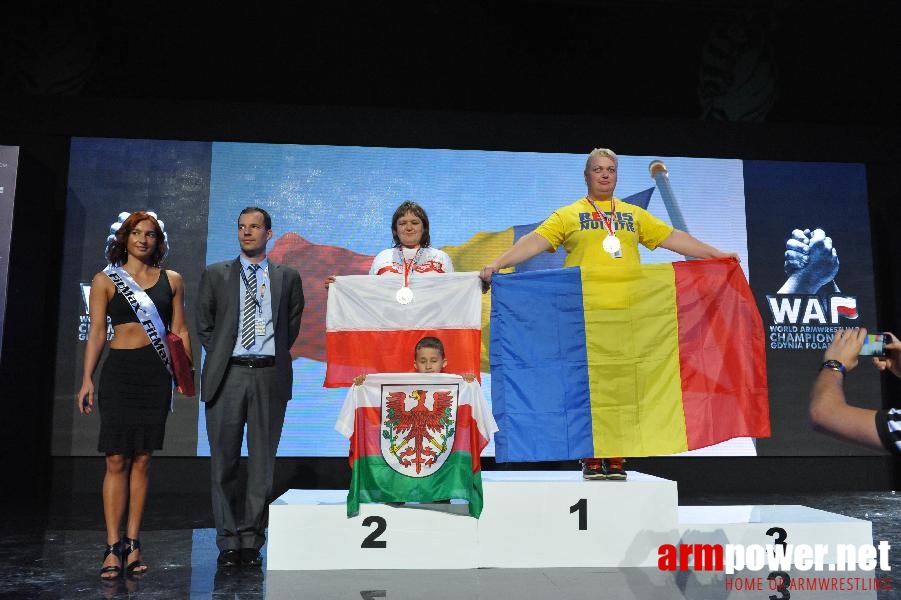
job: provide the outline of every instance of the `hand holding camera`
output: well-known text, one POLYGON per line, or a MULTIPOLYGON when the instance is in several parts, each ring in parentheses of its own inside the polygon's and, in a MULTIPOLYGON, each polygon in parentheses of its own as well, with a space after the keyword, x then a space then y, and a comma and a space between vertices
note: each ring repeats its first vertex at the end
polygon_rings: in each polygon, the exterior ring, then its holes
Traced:
POLYGON ((901 379, 901 343, 891 332, 886 332, 878 335, 883 336, 882 345, 882 354, 873 354, 873 362, 876 367, 881 370, 888 370, 901 379))
POLYGON ((838 361, 848 370, 855 368, 858 362, 858 357, 865 356, 871 356, 875 366, 881 370, 890 370, 901 379, 901 342, 890 332, 868 334, 866 328, 848 328, 836 331, 832 342, 825 352, 824 359, 838 361))

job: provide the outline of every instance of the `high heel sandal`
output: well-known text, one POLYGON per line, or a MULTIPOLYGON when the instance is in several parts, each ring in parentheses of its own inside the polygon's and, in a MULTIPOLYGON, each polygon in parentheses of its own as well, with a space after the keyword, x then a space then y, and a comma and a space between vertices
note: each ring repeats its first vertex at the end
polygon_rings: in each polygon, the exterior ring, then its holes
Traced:
POLYGON ((122 564, 123 560, 122 553, 122 545, 120 541, 118 541, 113 544, 107 546, 103 556, 104 563, 110 554, 118 558, 119 564, 115 565, 107 565, 102 567, 100 571, 101 579, 108 581, 118 578, 122 572, 122 564), (107 574, 112 574, 111 576, 107 576, 107 574))
MULTIPOLYGON (((136 538, 123 537, 124 544, 123 551, 126 559, 133 553, 141 550, 140 540, 136 538)), ((147 565, 142 562, 140 558, 129 563, 126 567, 126 572, 130 575, 143 575, 147 570, 147 565)))

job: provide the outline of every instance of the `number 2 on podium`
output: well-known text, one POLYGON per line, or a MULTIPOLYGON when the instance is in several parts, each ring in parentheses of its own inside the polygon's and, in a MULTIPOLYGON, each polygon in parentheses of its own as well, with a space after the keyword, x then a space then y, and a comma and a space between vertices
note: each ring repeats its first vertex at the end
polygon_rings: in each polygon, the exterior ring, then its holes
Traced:
POLYGON ((387 522, 385 518, 380 516, 372 515, 365 518, 362 522, 362 527, 371 527, 373 524, 377 527, 365 538, 361 544, 361 548, 387 548, 387 541, 377 539, 387 530, 387 522))

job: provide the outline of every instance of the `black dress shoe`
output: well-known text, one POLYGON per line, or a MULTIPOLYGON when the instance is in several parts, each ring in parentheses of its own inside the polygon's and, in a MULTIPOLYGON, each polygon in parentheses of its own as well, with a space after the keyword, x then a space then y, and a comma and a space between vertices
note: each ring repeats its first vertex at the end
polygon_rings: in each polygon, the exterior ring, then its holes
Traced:
POLYGON ((251 567, 261 567, 263 560, 261 553, 256 549, 245 548, 240 550, 240 558, 242 566, 251 567))
POLYGON ((217 566, 222 567, 238 567, 241 561, 241 556, 239 551, 235 549, 228 549, 224 550, 221 550, 217 559, 217 566))

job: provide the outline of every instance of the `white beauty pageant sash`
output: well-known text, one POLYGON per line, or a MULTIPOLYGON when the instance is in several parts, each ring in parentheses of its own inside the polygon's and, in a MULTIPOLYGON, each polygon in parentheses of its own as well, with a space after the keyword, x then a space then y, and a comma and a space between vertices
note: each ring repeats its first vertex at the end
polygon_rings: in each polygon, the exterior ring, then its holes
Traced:
POLYGON ((109 265, 103 271, 110 279, 132 308, 142 326, 147 334, 151 344, 168 371, 172 374, 172 368, 169 350, 164 338, 166 329, 157 308, 149 296, 134 280, 130 274, 120 267, 109 265))

